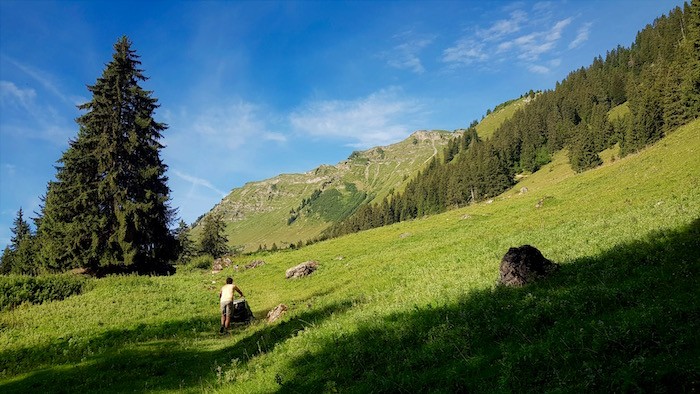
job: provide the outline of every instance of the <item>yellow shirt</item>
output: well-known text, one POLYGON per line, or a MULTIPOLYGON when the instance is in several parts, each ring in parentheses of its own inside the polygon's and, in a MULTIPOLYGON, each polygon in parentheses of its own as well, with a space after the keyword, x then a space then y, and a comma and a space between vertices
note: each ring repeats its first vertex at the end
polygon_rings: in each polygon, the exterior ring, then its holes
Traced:
POLYGON ((234 285, 232 284, 227 284, 222 287, 221 291, 221 295, 220 302, 232 302, 234 298, 234 285))

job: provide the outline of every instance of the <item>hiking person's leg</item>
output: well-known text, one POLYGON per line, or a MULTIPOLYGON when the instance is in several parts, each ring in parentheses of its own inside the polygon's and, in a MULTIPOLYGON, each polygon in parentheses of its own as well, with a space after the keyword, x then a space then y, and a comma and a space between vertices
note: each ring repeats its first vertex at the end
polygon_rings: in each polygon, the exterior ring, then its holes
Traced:
POLYGON ((227 331, 230 327, 231 314, 233 313, 233 307, 232 303, 228 303, 226 309, 227 314, 226 312, 224 326, 227 331))
POLYGON ((221 323, 219 332, 222 333, 223 333, 225 329, 226 318, 227 314, 226 307, 225 303, 220 305, 221 317, 221 323))

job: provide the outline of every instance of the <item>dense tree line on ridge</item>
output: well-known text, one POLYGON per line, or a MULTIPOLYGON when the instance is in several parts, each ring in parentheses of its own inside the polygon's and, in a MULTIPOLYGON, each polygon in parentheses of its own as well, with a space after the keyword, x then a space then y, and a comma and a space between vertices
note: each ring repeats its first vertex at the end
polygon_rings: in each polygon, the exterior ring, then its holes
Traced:
POLYGON ((327 230, 321 238, 333 237, 436 213, 493 197, 513 186, 515 174, 523 172, 533 172, 549 162, 552 154, 566 147, 571 167, 578 173, 602 164, 598 153, 618 143, 623 156, 637 151, 663 137, 665 133, 698 117, 700 113, 700 1, 693 0, 692 5, 686 4, 657 19, 638 33, 635 41, 630 48, 618 47, 608 52, 605 58, 597 57, 590 66, 573 71, 553 89, 535 95, 530 102, 502 124, 489 140, 479 140, 474 123, 445 148, 442 161, 434 158, 425 169, 409 182, 402 193, 394 193, 380 203, 363 205, 350 217, 327 230), (630 110, 622 116, 610 119, 608 111, 626 102, 630 110))

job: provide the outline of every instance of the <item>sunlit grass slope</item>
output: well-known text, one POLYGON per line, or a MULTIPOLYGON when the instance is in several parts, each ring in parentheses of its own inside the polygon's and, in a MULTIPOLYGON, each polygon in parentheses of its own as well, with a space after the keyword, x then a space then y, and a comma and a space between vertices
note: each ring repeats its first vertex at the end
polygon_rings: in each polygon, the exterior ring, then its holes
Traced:
MULTIPOLYGON (((694 121, 640 153, 620 159, 610 150, 603 166, 577 175, 570 170, 564 153, 495 200, 435 216, 355 234, 292 251, 259 256, 267 263, 259 268, 214 274, 197 270, 180 270, 175 276, 155 278, 113 277, 97 280, 92 291, 63 301, 20 308, 0 314, 0 392, 83 391, 198 391, 239 393, 286 392, 562 392, 689 391, 700 383, 700 290, 695 279, 700 275, 700 121, 694 121), (520 289, 495 288, 499 261, 510 246, 532 244, 562 267, 552 278, 520 289), (245 293, 259 321, 248 327, 234 329, 230 336, 219 337, 217 293, 225 277, 232 274, 245 293), (285 280, 285 269, 309 259, 319 261, 320 269, 307 279, 285 280), (263 323, 266 312, 282 302, 290 307, 282 322, 263 323)), ((236 261, 241 266, 254 258, 236 261)))
POLYGON ((481 139, 487 139, 492 136, 497 128, 505 121, 513 116, 517 110, 522 108, 531 100, 528 96, 514 100, 506 105, 489 114, 480 121, 476 128, 478 134, 481 139))

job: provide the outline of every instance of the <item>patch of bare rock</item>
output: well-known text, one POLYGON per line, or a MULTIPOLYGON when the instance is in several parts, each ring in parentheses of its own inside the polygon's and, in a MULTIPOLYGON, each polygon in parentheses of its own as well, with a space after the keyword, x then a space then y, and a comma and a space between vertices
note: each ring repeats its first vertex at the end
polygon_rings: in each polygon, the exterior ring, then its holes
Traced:
POLYGON ((224 258, 219 258, 215 259, 212 265, 212 274, 215 274, 220 272, 225 268, 231 266, 232 262, 230 258, 226 257, 224 258))

